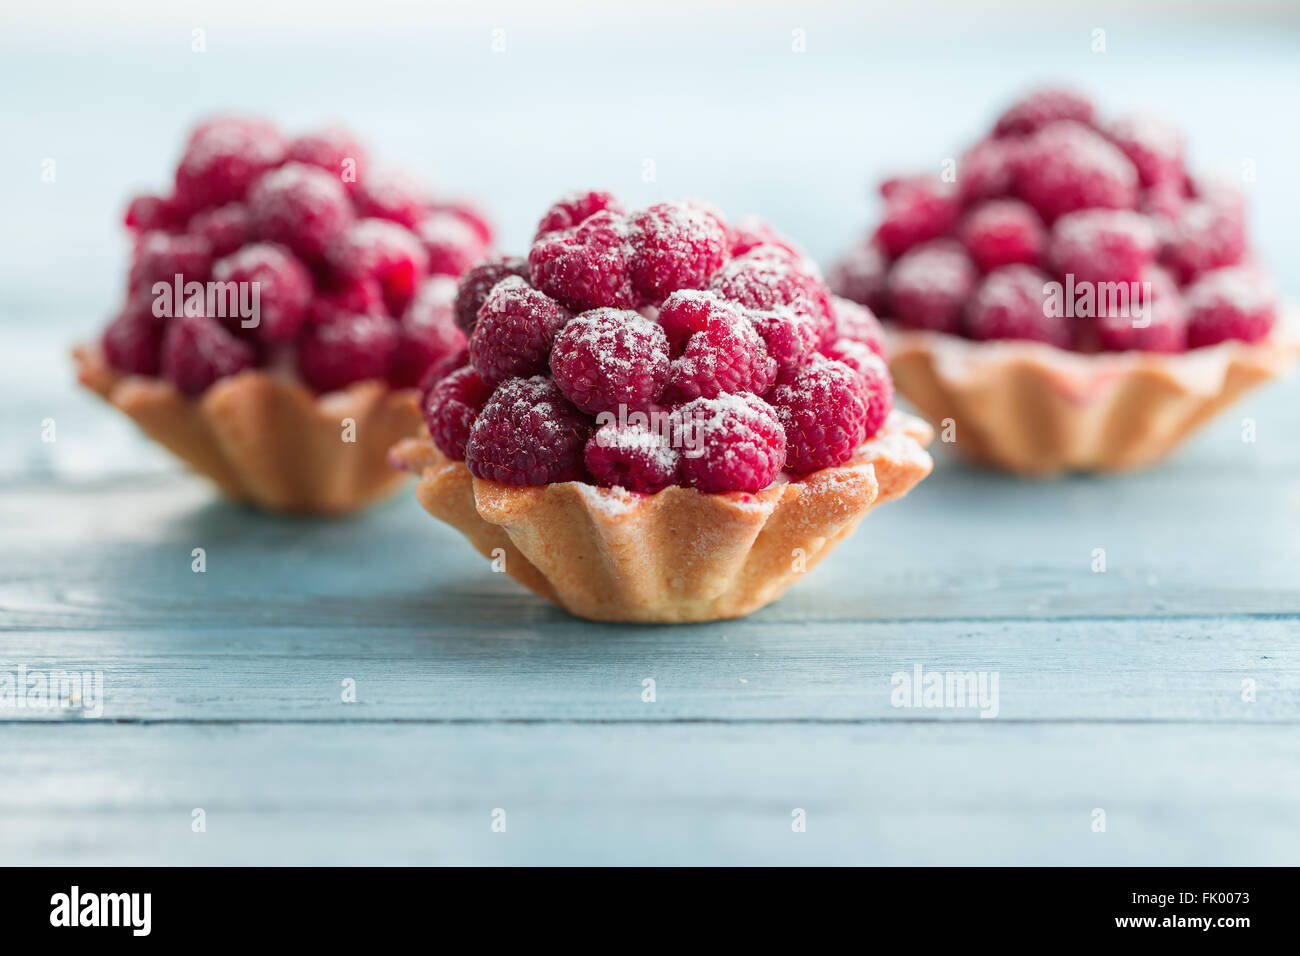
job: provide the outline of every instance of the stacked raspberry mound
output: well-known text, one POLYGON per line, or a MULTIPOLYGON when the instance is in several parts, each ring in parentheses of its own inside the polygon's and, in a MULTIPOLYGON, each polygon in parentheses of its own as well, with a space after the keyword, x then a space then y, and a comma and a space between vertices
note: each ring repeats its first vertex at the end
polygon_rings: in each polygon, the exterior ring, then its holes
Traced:
POLYGON ((1081 351, 1128 350, 1177 352, 1230 340, 1256 341, 1266 337, 1276 321, 1276 304, 1270 280, 1250 258, 1243 196, 1230 186, 1194 178, 1186 172, 1181 134, 1161 119, 1135 115, 1104 123, 1086 97, 1067 89, 1038 89, 1005 111, 989 136, 970 146, 958 163, 954 183, 938 175, 895 178, 881 185, 885 213, 873 236, 839 262, 829 277, 832 289, 903 326, 982 339, 1025 339, 1081 351))
POLYGON ((497 258, 477 265, 463 276, 454 307, 469 344, 445 378, 431 371, 424 404, 431 436, 441 451, 479 477, 517 486, 579 481, 649 494, 675 484, 710 493, 759 491, 786 471, 797 477, 846 462, 859 445, 879 430, 893 403, 892 383, 883 360, 883 333, 868 309, 830 295, 812 262, 759 221, 728 225, 713 208, 689 202, 662 202, 628 214, 607 192, 566 195, 544 215, 527 258, 497 258))
POLYGON ((267 122, 223 116, 201 123, 186 142, 170 196, 137 196, 124 217, 134 241, 125 305, 103 334, 102 349, 109 364, 121 373, 163 377, 188 396, 199 395, 216 381, 249 368, 267 366, 294 372, 312 389, 326 393, 366 379, 386 380, 394 388, 415 386, 431 366, 464 348, 465 338, 452 319, 457 277, 489 251, 492 231, 480 213, 468 204, 437 201, 418 184, 398 175, 374 170, 362 146, 347 132, 335 127, 289 139, 267 122), (256 318, 230 305, 242 295, 244 303, 258 302, 256 318), (192 282, 206 287, 199 296, 183 291, 192 282), (207 294, 220 283, 234 294, 207 294))

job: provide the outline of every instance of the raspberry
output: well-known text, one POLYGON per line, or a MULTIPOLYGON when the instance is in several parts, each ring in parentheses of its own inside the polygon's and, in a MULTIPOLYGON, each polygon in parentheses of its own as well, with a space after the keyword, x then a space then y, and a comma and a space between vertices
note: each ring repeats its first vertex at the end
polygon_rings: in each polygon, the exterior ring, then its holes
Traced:
POLYGON ((152 315, 150 298, 138 296, 131 299, 106 328, 101 339, 101 349, 110 366, 122 373, 150 376, 157 376, 160 365, 160 353, 165 323, 152 315))
POLYGON ((965 329, 967 336, 977 340, 1014 339, 1040 341, 1062 348, 1068 348, 1072 341, 1072 326, 1063 315, 1050 316, 1044 286, 1051 281, 1044 273, 1028 265, 1010 265, 990 272, 975 291, 966 308, 965 329))
POLYGON ((556 302, 527 284, 523 279, 511 275, 496 285, 480 309, 479 318, 469 341, 470 360, 484 382, 494 384, 513 377, 525 377, 545 372, 556 335, 570 319, 569 313, 556 302))
POLYGON ((843 298, 834 298, 832 302, 835 316, 837 341, 848 340, 863 344, 880 357, 885 358, 887 353, 884 329, 873 312, 867 307, 843 298))
POLYGON ((776 410, 760 398, 751 394, 724 395, 698 398, 674 410, 676 443, 680 446, 679 470, 684 484, 705 493, 756 492, 768 486, 786 463, 786 437, 776 410))
POLYGON ((659 301, 677 289, 696 289, 704 287, 729 256, 729 242, 725 228, 712 214, 685 202, 667 202, 653 205, 629 217, 629 274, 638 291, 646 300, 659 301))
POLYGON ((743 307, 724 298, 716 292, 696 290, 680 290, 670 296, 660 305, 657 316, 659 324, 664 328, 672 357, 680 356, 689 337, 707 327, 710 322, 716 319, 722 321, 735 321, 742 315, 743 307))
POLYGON ((1046 241, 1046 234, 1040 219, 1032 207, 1016 199, 998 199, 983 202, 967 213, 958 226, 957 234, 972 259, 982 272, 986 272, 1004 265, 1019 263, 1038 264, 1046 241))
POLYGON ((871 399, 865 378, 842 362, 816 358, 790 381, 777 384, 768 395, 786 435, 786 468, 798 476, 824 468, 836 466, 848 460, 865 438, 871 399))
POLYGON ((466 347, 466 338, 454 322, 455 280, 445 276, 435 276, 425 281, 401 317, 397 352, 389 374, 390 385, 397 388, 417 386, 429 368, 444 359, 457 354, 466 347))
POLYGON ((429 273, 435 275, 460 276, 472 265, 481 259, 486 251, 486 246, 476 229, 462 218, 450 212, 431 213, 417 226, 416 232, 427 254, 429 273))
POLYGON ((1157 117, 1136 115, 1120 118, 1106 128, 1107 137, 1124 152, 1135 166, 1142 186, 1149 187, 1168 182, 1181 184, 1184 176, 1183 163, 1184 146, 1180 132, 1172 125, 1157 117))
POLYGON ((427 208, 430 214, 446 213, 455 217, 471 227, 481 244, 485 247, 490 245, 493 239, 493 229, 487 217, 478 207, 471 203, 463 201, 434 202, 427 208))
POLYGON ((710 288, 726 298, 752 309, 769 310, 783 306, 809 317, 818 333, 818 342, 824 344, 834 340, 834 324, 830 308, 830 293, 810 263, 773 246, 762 246, 730 261, 713 277, 710 288))
POLYGON ((161 356, 161 375, 184 394, 191 397, 199 395, 218 380, 235 374, 254 365, 254 353, 251 347, 228 332, 216 321, 203 315, 182 314, 171 320, 162 341, 161 356))
POLYGON ((428 398, 433 387, 453 372, 466 367, 468 363, 468 349, 465 347, 438 360, 426 370, 417 387, 420 394, 422 406, 427 406, 428 398))
POLYGON ((583 454, 591 429, 591 422, 567 401, 554 382, 541 376, 508 380, 498 387, 475 421, 466 446, 466 459, 470 472, 480 478, 512 485, 541 485, 555 482, 584 480, 583 454))
POLYGON ((600 307, 631 308, 637 304, 637 297, 630 279, 627 260, 627 222, 615 213, 604 211, 594 214, 573 229, 545 234, 534 243, 529 254, 530 276, 535 287, 576 312, 600 307))
POLYGON ((1055 271, 1062 276, 1073 274, 1075 283, 1134 282, 1139 279, 1147 265, 1153 261, 1157 248, 1157 232, 1150 219, 1138 213, 1121 210, 1090 209, 1068 214, 1057 220, 1052 230, 1049 247, 1049 258, 1055 271))
POLYGON ((377 281, 370 278, 353 278, 334 276, 328 287, 318 292, 309 305, 309 321, 314 323, 326 321, 340 315, 375 315, 384 316, 388 314, 382 290, 377 281))
POLYGON ((367 171, 363 177, 359 177, 352 191, 358 216, 382 219, 397 223, 412 230, 426 217, 431 201, 429 192, 420 181, 405 174, 392 171, 367 171))
POLYGON ((425 399, 423 405, 430 434, 438 448, 451 460, 464 460, 466 447, 475 420, 492 394, 491 387, 482 382, 473 368, 463 367, 452 372, 432 387, 425 399))
POLYGON ((1138 299, 1146 325, 1136 326, 1139 316, 1132 307, 1122 312, 1117 310, 1099 315, 1095 323, 1098 341, 1102 348, 1114 351, 1138 350, 1142 351, 1173 353, 1185 351, 1187 347, 1187 326, 1185 305, 1175 283, 1170 275, 1158 267, 1150 266, 1143 272, 1142 280, 1150 283, 1150 298, 1140 285, 1138 299))
POLYGON ((174 283, 176 275, 182 276, 182 283, 204 282, 208 279, 212 263, 211 248, 207 240, 199 236, 181 235, 150 230, 137 239, 129 272, 128 282, 130 290, 142 292, 149 291, 156 282, 174 283))
POLYGON ((186 212, 179 202, 171 197, 161 197, 150 195, 142 195, 133 198, 130 202, 124 217, 124 224, 133 231, 138 232, 153 230, 172 231, 181 229, 185 224, 186 212))
POLYGON ((829 350, 826 357, 842 363, 861 375, 866 383, 869 400, 864 426, 864 440, 875 435, 883 424, 894 404, 894 392, 892 380, 884 359, 863 343, 842 338, 829 350))
POLYGON ((658 433, 640 424, 611 422, 597 429, 585 446, 584 462, 597 484, 608 487, 619 486, 631 491, 651 494, 677 483, 679 455, 658 433))
POLYGON ((1094 108, 1088 97, 1074 90, 1048 87, 1032 91, 1006 109, 995 124, 994 135, 998 137, 1021 136, 1035 132, 1051 123, 1061 120, 1070 120, 1087 125, 1093 122, 1094 108))
POLYGON ((794 243, 771 227, 768 223, 756 217, 750 216, 742 219, 729 229, 730 253, 733 257, 740 256, 758 247, 771 246, 783 251, 796 258, 803 258, 804 254, 794 243))
POLYGON ((1273 327, 1276 317, 1276 304, 1272 284, 1255 269, 1248 267, 1235 267, 1212 270, 1203 275, 1185 291, 1188 328, 1188 343, 1191 348, 1213 345, 1228 340, 1255 342, 1265 338, 1273 327))
POLYGON ((612 194, 602 191, 575 191, 566 195, 551 206, 541 220, 534 237, 534 242, 548 234, 570 229, 579 225, 588 218, 598 212, 606 210, 619 215, 624 211, 621 203, 612 194))
POLYGON ((984 139, 978 142, 964 153, 957 168, 957 188, 962 203, 967 205, 982 200, 1002 197, 1010 194, 1014 181, 1014 169, 1017 152, 1017 140, 984 139))
POLYGON ((1161 252, 1161 261, 1173 271, 1180 283, 1187 284, 1208 271, 1241 263, 1248 247, 1243 211, 1232 202, 1218 197, 1209 200, 1193 199, 1184 204, 1161 252))
POLYGON ((278 131, 266 122, 244 118, 221 117, 204 122, 191 135, 175 173, 176 196, 185 208, 195 211, 244 199, 254 181, 283 160, 286 144, 278 131))
MULTIPOLYGON (((284 343, 293 339, 305 321, 314 290, 311 275, 287 250, 269 243, 258 243, 245 246, 237 252, 218 261, 213 268, 213 279, 219 282, 256 283, 258 307, 256 333, 266 343, 284 343)), ((237 312, 227 318, 226 325, 233 331, 243 323, 237 312)), ((235 294, 242 300, 245 294, 240 291, 235 294)))
POLYGON ((953 185, 928 176, 901 179, 891 190, 886 200, 883 217, 875 233, 875 238, 891 258, 897 258, 918 244, 946 235, 952 227, 960 210, 959 196, 953 185))
POLYGON ((251 216, 246 206, 240 203, 232 203, 198 213, 189 222, 187 231, 192 235, 199 236, 208 241, 213 258, 219 258, 229 255, 251 240, 251 216))
POLYGON ((777 376, 777 363, 768 355, 763 339, 753 323, 742 312, 724 301, 697 293, 687 292, 671 295, 661 312, 661 323, 667 311, 673 335, 679 335, 678 326, 687 321, 689 325, 681 355, 672 361, 668 374, 667 400, 675 403, 689 401, 698 397, 712 398, 724 393, 765 393, 777 376))
POLYGON ((397 224, 383 219, 368 218, 355 221, 326 247, 326 260, 339 274, 358 279, 371 278, 379 283, 390 314, 400 315, 406 308, 427 271, 428 258, 423 246, 411 232, 397 224))
POLYGON ((349 131, 339 127, 329 127, 298 136, 289 142, 286 159, 318 167, 338 178, 349 191, 355 190, 359 181, 368 170, 368 157, 365 150, 349 131))
POLYGON ((344 233, 354 218, 350 202, 338 178, 314 166, 291 162, 265 175, 254 184, 249 192, 248 205, 252 215, 254 231, 259 238, 284 244, 305 261, 314 262, 322 257, 328 245, 344 233))
POLYGON ((779 308, 769 311, 749 310, 747 316, 762 339, 767 353, 776 364, 776 372, 779 377, 788 377, 798 371, 816 351, 819 345, 818 332, 806 316, 799 315, 785 308, 779 308))
POLYGON ((1016 190, 1019 196, 1031 204, 1048 223, 1069 212, 1090 207, 1133 209, 1137 203, 1137 170, 1123 152, 1091 129, 1073 122, 1059 122, 1044 127, 1026 141, 1016 167, 1016 190))
POLYGON ((1141 211, 1149 215, 1171 223, 1178 219, 1187 201, 1181 181, 1174 182, 1161 182, 1144 191, 1138 205, 1141 211))
POLYGON ((339 314, 308 326, 300 342, 298 354, 299 370, 304 381, 317 392, 329 392, 341 389, 357 381, 385 378, 393 359, 399 339, 399 324, 388 316, 339 314))
POLYGON ((883 311, 886 301, 887 275, 890 261, 878 244, 868 241, 857 245, 829 271, 827 285, 837 295, 868 307, 875 311, 883 311))
POLYGON ((524 259, 516 257, 500 257, 482 262, 465 272, 460 279, 455 305, 455 320, 458 327, 468 336, 472 333, 479 311, 494 286, 502 279, 513 275, 527 280, 529 276, 528 265, 524 259))
POLYGON ((568 322, 556 337, 550 356, 550 369, 556 383, 567 398, 582 411, 592 414, 618 411, 646 411, 662 396, 669 372, 668 340, 661 326, 635 312, 605 308, 580 314, 568 322))
POLYGON ((975 285, 978 273, 961 245, 951 240, 936 240, 913 249, 895 263, 888 277, 889 298, 893 315, 900 323, 915 328, 946 332, 956 334, 960 326, 962 305, 975 285))

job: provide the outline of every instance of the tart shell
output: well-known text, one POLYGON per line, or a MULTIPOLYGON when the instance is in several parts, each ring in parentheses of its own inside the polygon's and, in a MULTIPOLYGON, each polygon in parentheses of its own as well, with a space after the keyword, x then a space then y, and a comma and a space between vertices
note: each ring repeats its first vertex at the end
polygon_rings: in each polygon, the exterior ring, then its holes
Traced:
POLYGON ((1250 389, 1284 374, 1300 354, 1296 309, 1285 312, 1268 338, 1256 343, 1229 342, 1176 354, 1138 352, 1078 353, 1028 341, 977 342, 938 332, 890 329, 890 368, 897 390, 943 433, 950 426, 956 450, 976 463, 1028 476, 1049 477, 1072 471, 1112 471, 1141 468, 1160 461, 1193 432, 1250 389))
POLYGON ((427 511, 461 531, 482 555, 504 561, 504 570, 531 590, 575 615, 593 620, 671 623, 715 620, 746 615, 778 598, 803 573, 827 555, 877 505, 901 497, 930 472, 933 463, 924 448, 932 438, 932 429, 916 418, 895 411, 878 434, 843 465, 818 471, 800 480, 776 483, 757 493, 705 494, 675 485, 650 496, 572 481, 536 487, 516 487, 473 477, 464 462, 447 460, 427 437, 401 442, 390 452, 394 465, 417 474, 416 497, 427 511))
POLYGON ((386 450, 394 443, 418 433, 422 422, 416 389, 391 390, 380 381, 361 382, 341 391, 318 396, 299 382, 254 369, 219 381, 193 400, 162 379, 120 374, 109 366, 96 346, 75 349, 79 381, 130 417, 146 433, 197 472, 213 481, 227 497, 281 513, 340 514, 355 511, 396 490, 405 478, 387 465, 386 450), (344 441, 344 419, 353 420, 355 441, 344 441))

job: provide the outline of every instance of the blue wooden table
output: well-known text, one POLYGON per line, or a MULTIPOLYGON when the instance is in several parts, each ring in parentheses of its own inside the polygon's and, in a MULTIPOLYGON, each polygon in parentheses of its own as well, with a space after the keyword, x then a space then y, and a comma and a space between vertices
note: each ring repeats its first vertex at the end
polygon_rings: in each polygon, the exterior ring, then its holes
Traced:
MULTIPOLYGON (((1252 45, 1215 31, 1162 45, 1145 32, 1102 62, 1074 52, 1072 33, 1016 48, 1025 72, 1008 75, 1003 34, 966 56, 962 84, 910 56, 917 44, 810 18, 809 57, 791 59, 786 24, 775 39, 712 47, 743 101, 722 116, 690 99, 697 73, 671 73, 653 97, 621 73, 577 102, 524 82, 545 58, 515 31, 511 56, 483 61, 452 117, 478 136, 450 147, 415 101, 368 113, 366 96, 450 69, 416 43, 406 57, 360 44, 363 63, 391 60, 390 73, 327 71, 314 48, 277 48, 278 85, 255 51, 216 43, 200 67, 183 55, 134 58, 126 48, 7 50, 0 82, 44 76, 17 105, 4 179, 13 203, 0 257, 4 373, 0 382, 0 675, 61 670, 103 675, 102 702, 0 709, 0 863, 1300 863, 1300 380, 1251 395, 1163 466, 1135 475, 1032 483, 964 467, 938 447, 936 472, 903 501, 885 507, 782 600, 745 620, 698 627, 609 626, 578 621, 524 592, 418 507, 409 492, 348 521, 273 518, 222 502, 73 382, 66 349, 105 318, 121 281, 124 242, 111 223, 127 187, 162 176, 182 124, 216 103, 255 103, 295 124, 340 114, 415 162, 436 164, 499 200, 508 245, 523 243, 530 219, 558 189, 596 179, 639 201, 663 193, 709 195, 731 211, 763 208, 825 261, 866 223, 865 180, 977 126, 988 106, 1035 75, 1064 72, 1116 99, 1143 82, 1194 130, 1231 129, 1225 164, 1249 149, 1262 170, 1256 200, 1265 254, 1294 298, 1297 130, 1257 119, 1297 97, 1295 36, 1261 31, 1252 45), (924 674, 981 674, 997 681, 996 708, 901 706, 900 684, 924 674), (766 153, 742 138, 756 120, 803 102, 827 127, 826 149, 781 139, 766 153), (531 151, 533 166, 481 160, 546 135, 534 113, 566 130, 555 150, 531 151), (1249 92, 1253 120, 1204 76, 1206 62, 1249 92), (603 110, 611 102, 662 113, 662 128, 603 110), (60 181, 44 189, 34 173, 46 153, 59 158, 60 181), (925 116, 913 142, 879 132, 925 116), (644 156, 658 157, 659 183, 641 182, 644 156), (868 91, 910 88, 913 107, 868 91), (630 145, 617 152, 601 145, 611 128, 630 145), (842 123, 847 109, 863 109, 871 122, 842 123), (758 96, 748 80, 781 80, 758 96)), ((613 61, 641 42, 609 33, 593 55, 613 61)))

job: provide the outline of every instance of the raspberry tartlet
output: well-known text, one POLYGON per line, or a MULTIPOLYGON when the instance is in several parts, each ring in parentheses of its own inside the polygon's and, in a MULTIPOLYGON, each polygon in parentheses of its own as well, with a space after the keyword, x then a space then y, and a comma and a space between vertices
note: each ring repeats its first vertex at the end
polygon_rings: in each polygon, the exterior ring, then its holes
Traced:
POLYGON ((424 394, 428 437, 404 441, 392 449, 394 464, 420 475, 416 496, 429 512, 459 529, 477 549, 530 589, 576 615, 597 620, 660 622, 704 621, 745 615, 778 597, 879 504, 900 497, 930 472, 929 427, 895 410, 881 327, 866 308, 831 296, 811 261, 760 221, 728 225, 715 209, 692 202, 663 202, 629 213, 607 192, 566 195, 544 215, 527 258, 488 259, 463 275, 456 303, 457 320, 469 336, 468 348, 424 394))
POLYGON ((1137 468, 1159 461, 1189 434, 1252 387, 1283 374, 1300 352, 1295 313, 1280 310, 1270 279, 1253 259, 1247 239, 1244 197, 1232 186, 1194 177, 1186 169, 1180 132, 1158 118, 1135 116, 1105 122, 1085 95, 1049 87, 1032 92, 1003 112, 991 133, 962 154, 952 175, 898 177, 881 184, 884 214, 873 234, 846 255, 828 274, 831 289, 881 315, 889 331, 891 368, 897 387, 967 458, 1027 476, 1137 468))
POLYGON ((465 349, 467 339, 455 321, 456 277, 491 250, 491 230, 480 213, 468 204, 436 201, 417 183, 372 169, 365 151, 349 133, 337 127, 288 139, 268 123, 242 117, 218 117, 199 124, 186 143, 170 194, 132 199, 124 220, 134 242, 124 304, 96 344, 76 349, 79 379, 231 498, 280 512, 349 513, 396 489, 402 478, 387 466, 386 449, 420 430, 419 383, 431 369, 465 349))

